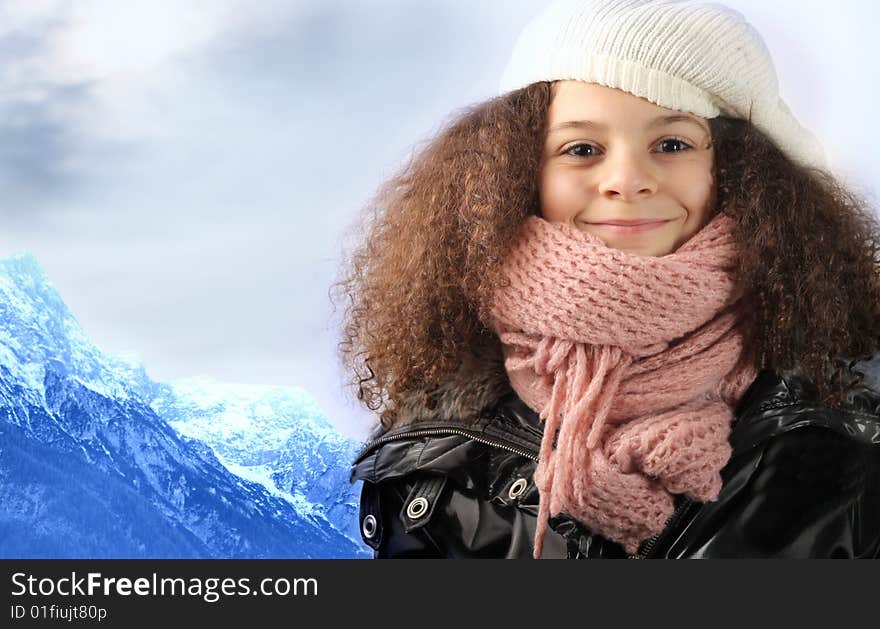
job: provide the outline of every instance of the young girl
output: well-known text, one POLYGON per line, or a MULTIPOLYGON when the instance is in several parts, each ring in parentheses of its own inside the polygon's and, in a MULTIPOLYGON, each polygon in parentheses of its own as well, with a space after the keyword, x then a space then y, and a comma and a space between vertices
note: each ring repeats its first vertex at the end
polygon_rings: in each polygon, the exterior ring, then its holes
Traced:
POLYGON ((360 518, 363 539, 379 557, 872 557, 880 554, 880 388, 873 379, 880 359, 880 293, 877 222, 869 206, 828 172, 823 149, 780 99, 774 67, 760 36, 739 14, 716 4, 646 0, 566 0, 549 5, 520 35, 496 98, 467 110, 382 188, 371 205, 372 219, 338 286, 349 299, 340 351, 362 401, 380 420, 352 468, 351 482, 363 481, 360 518))

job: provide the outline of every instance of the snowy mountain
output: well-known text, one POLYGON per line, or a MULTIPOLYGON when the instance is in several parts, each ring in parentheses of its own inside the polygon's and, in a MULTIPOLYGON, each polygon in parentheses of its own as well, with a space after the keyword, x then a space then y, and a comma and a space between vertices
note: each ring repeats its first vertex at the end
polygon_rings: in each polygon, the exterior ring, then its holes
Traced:
POLYGON ((151 401, 151 407, 179 433, 208 444, 225 467, 240 476, 261 484, 272 494, 284 498, 305 518, 323 518, 361 544, 357 518, 360 486, 348 484, 348 466, 363 445, 341 436, 325 417, 315 400, 304 390, 293 387, 261 386, 218 383, 208 378, 192 378, 162 385, 161 390, 151 401))
POLYGON ((141 364, 130 356, 105 355, 90 342, 32 256, 20 254, 0 261, 0 557, 96 557, 315 558, 370 556, 350 520, 356 512, 355 491, 345 480, 351 453, 359 446, 337 435, 305 392, 255 387, 245 391, 197 381, 170 385, 152 382, 141 364), (206 427, 211 417, 247 423, 252 433, 223 432, 206 427), (210 406, 204 405, 208 391, 213 398, 210 406))

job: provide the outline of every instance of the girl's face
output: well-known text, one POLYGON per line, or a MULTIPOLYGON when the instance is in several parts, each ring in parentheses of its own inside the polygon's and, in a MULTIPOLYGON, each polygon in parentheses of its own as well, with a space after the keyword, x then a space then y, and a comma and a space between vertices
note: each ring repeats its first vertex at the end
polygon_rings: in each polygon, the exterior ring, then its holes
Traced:
POLYGON ((663 256, 674 252, 705 225, 714 197, 713 165, 714 154, 707 120, 686 112, 667 109, 620 90, 582 81, 559 81, 553 84, 539 185, 542 216, 549 221, 566 223, 597 236, 609 247, 645 256, 663 256), (641 226, 609 225, 616 221, 639 221, 641 226))

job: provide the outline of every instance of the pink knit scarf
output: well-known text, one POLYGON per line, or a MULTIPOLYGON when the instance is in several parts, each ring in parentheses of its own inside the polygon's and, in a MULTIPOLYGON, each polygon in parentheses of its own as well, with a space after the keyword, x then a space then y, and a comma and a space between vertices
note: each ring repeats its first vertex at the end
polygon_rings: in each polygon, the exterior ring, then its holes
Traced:
POLYGON ((730 457, 729 437, 733 407, 757 374, 754 367, 745 363, 741 334, 737 328, 740 300, 731 278, 739 257, 731 233, 734 221, 720 213, 674 253, 663 257, 645 257, 607 247, 598 237, 565 224, 549 222, 537 216, 529 216, 503 265, 503 276, 510 281, 496 290, 493 313, 495 330, 503 344, 505 364, 513 389, 545 422, 535 481, 541 494, 533 557, 540 558, 549 515, 566 513, 608 539, 621 543, 628 553, 635 553, 640 542, 661 531, 673 510, 673 494, 683 493, 697 502, 716 501, 721 487, 720 472, 730 457))

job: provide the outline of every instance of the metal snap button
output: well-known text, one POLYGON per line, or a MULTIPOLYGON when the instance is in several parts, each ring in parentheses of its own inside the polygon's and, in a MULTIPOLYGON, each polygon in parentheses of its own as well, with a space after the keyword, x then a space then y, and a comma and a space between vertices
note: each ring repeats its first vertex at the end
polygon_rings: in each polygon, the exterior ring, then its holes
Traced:
POLYGON ((509 498, 513 499, 521 495, 525 490, 528 485, 528 481, 524 478, 520 478, 511 485, 508 494, 509 498))
POLYGON ((429 504, 427 499, 423 497, 417 497, 410 502, 407 508, 407 515, 413 519, 417 519, 424 515, 427 512, 429 504))
POLYGON ((376 518, 371 514, 365 517, 362 524, 362 528, 363 534, 365 538, 370 539, 375 535, 377 529, 377 525, 376 518))

